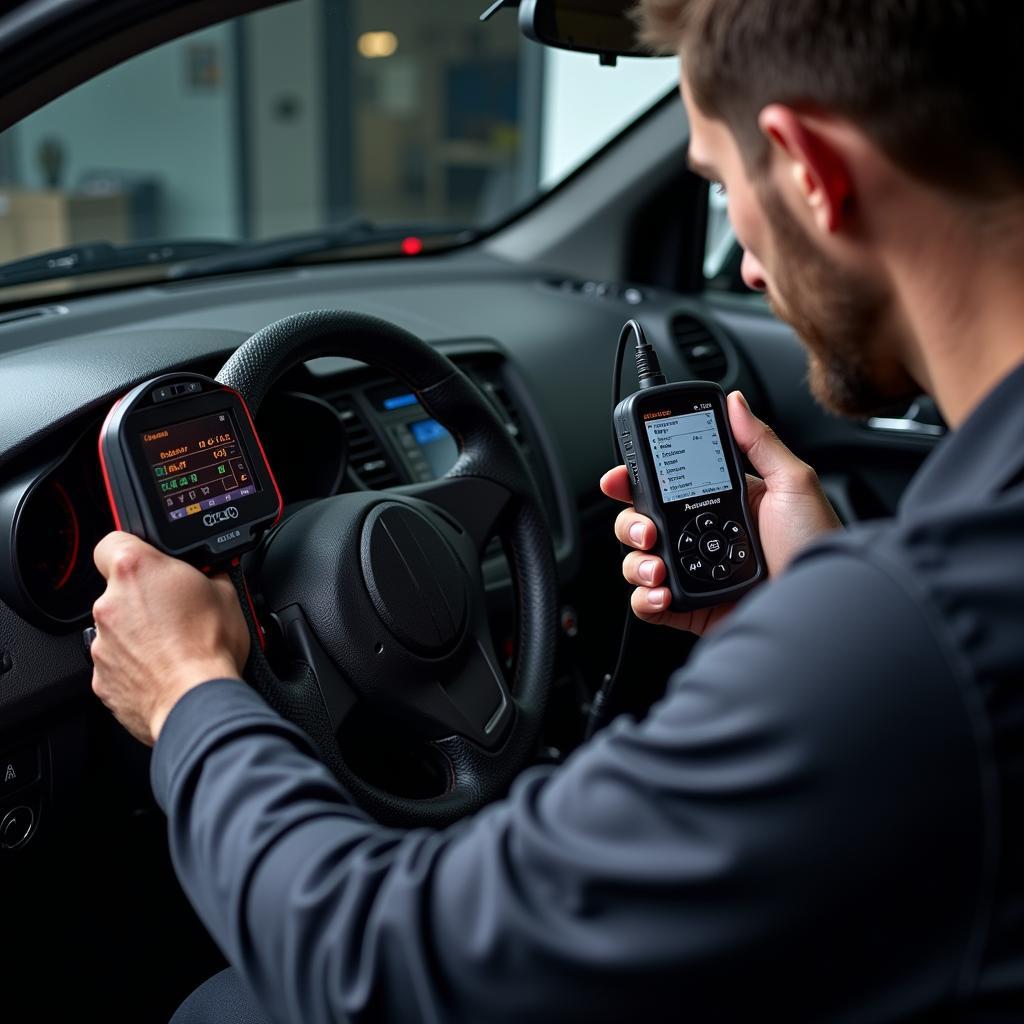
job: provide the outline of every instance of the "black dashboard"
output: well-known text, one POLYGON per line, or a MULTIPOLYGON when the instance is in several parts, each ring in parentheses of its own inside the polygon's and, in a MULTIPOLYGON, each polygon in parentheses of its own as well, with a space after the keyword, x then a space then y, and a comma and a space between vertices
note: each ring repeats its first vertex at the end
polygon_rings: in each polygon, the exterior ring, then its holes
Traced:
MULTIPOLYGON (((725 312, 660 289, 569 279, 470 251, 427 259, 300 268, 129 289, 0 317, 0 623, 0 712, 9 726, 87 687, 89 668, 78 635, 100 586, 89 558, 93 544, 111 525, 97 475, 96 432, 110 404, 136 383, 175 369, 213 374, 248 335, 283 316, 316 308, 348 309, 376 315, 421 336, 454 360, 481 388, 526 454, 546 505, 562 583, 569 586, 581 575, 587 532, 615 513, 598 489, 598 479, 611 463, 609 419, 610 370, 620 325, 632 315, 642 319, 670 379, 713 379, 727 390, 737 387, 797 447, 836 450, 865 442, 863 429, 821 414, 807 395, 803 352, 788 330, 760 313, 725 312)), ((342 358, 322 358, 298 367, 279 381, 260 417, 261 433, 284 484, 285 502, 300 502, 349 489, 393 487, 441 475, 454 456, 454 443, 403 388, 372 369, 342 358), (317 446, 295 444, 300 435, 318 437, 317 446)), ((484 567, 491 592, 508 584, 497 551, 484 567)))
MULTIPOLYGON (((423 411, 416 395, 398 382, 367 369, 336 373, 330 361, 321 360, 295 370, 277 385, 258 413, 258 426, 287 507, 352 490, 379 490, 441 478, 458 458, 458 446, 449 432, 423 411)), ((56 635, 86 623, 103 584, 92 562, 91 551, 102 536, 114 527, 99 469, 97 443, 101 417, 93 416, 65 454, 33 467, 0 485, 0 594, 10 609, 44 630, 56 635)), ((553 479, 538 424, 520 411, 527 403, 521 378, 495 343, 481 340, 439 347, 451 350, 455 361, 486 396, 530 463, 548 511, 555 546, 563 565, 572 557, 570 501, 559 480, 553 479)), ((491 548, 484 572, 492 583, 502 582, 497 548, 491 548)), ((209 365, 203 371, 215 374, 217 366, 209 365)))

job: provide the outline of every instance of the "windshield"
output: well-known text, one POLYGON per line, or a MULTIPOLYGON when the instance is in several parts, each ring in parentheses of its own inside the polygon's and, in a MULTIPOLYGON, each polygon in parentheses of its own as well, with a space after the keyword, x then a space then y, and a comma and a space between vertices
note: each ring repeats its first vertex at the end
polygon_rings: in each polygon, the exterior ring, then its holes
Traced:
POLYGON ((170 264, 183 276, 317 258, 427 252, 473 238, 551 188, 676 84, 678 68, 673 60, 626 60, 606 69, 592 56, 551 51, 521 38, 513 11, 479 22, 486 0, 298 0, 227 22, 162 46, 97 76, 0 134, 0 301, 164 276, 170 264))

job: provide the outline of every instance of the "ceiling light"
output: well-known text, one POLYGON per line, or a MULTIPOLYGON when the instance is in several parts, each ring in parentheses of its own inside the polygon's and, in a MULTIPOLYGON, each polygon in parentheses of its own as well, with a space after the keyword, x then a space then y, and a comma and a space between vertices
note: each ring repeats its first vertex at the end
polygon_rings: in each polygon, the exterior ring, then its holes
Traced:
POLYGON ((373 31, 364 33, 358 38, 357 47, 360 54, 367 59, 391 57, 398 49, 398 37, 391 31, 373 31))

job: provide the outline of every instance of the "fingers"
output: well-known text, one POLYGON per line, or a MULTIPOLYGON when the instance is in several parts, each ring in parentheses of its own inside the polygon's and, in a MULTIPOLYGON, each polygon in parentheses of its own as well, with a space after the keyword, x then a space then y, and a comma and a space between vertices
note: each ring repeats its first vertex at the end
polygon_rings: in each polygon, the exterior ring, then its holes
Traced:
POLYGON ((640 551, 635 551, 628 554, 623 561, 623 576, 631 584, 644 587, 655 587, 664 582, 666 574, 665 565, 661 559, 640 551))
POLYGON ((740 392, 735 390, 728 397, 728 408, 732 432, 740 449, 749 459, 757 473, 767 482, 782 483, 790 480, 789 486, 798 488, 809 480, 813 483, 816 478, 813 470, 805 463, 794 455, 779 439, 772 429, 754 415, 740 392))
POLYGON ((640 619, 658 624, 670 606, 671 598, 669 590, 664 587, 649 588, 639 587, 631 595, 631 604, 634 614, 640 619))
POLYGON ((623 464, 605 473, 600 480, 600 487, 603 493, 610 498, 630 504, 632 503, 632 498, 628 470, 623 464))
POLYGON ((653 546, 657 537, 657 531, 653 522, 631 508, 620 512, 616 520, 614 531, 619 541, 627 546, 642 550, 646 550, 653 546))
MULTIPOLYGON (((655 543, 657 535, 656 529, 652 521, 630 508, 620 513, 615 522, 615 534, 619 541, 627 546, 644 550, 649 548, 655 543)), ((618 466, 604 474, 600 482, 601 491, 610 498, 627 503, 632 503, 628 471, 625 466, 618 466)))

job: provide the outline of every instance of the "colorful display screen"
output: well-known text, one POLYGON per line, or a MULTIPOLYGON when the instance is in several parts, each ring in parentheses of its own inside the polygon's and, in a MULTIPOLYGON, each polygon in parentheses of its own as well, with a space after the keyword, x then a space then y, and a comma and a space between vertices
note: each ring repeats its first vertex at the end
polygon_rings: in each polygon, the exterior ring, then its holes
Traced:
POLYGON ((239 440, 233 414, 227 410, 163 427, 147 430, 142 436, 142 444, 151 477, 168 520, 176 522, 259 493, 263 488, 251 471, 239 440))
POLYGON ((732 485, 713 411, 707 411, 645 421, 650 448, 659 482, 663 502, 667 503, 730 490, 732 485))

